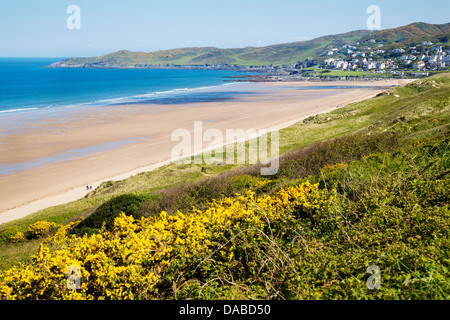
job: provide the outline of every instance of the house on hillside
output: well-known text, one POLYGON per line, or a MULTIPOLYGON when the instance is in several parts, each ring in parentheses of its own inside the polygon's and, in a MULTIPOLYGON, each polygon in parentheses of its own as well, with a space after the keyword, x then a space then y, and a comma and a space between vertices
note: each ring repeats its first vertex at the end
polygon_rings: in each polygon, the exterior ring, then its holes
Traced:
POLYGON ((435 46, 432 48, 435 52, 440 53, 443 51, 442 48, 442 46, 435 46))
POLYGON ((379 62, 378 64, 377 62, 375 68, 378 70, 384 70, 386 68, 386 64, 382 62, 379 62))
POLYGON ((364 68, 365 70, 369 70, 376 69, 377 63, 372 61, 365 61, 364 64, 364 68))
POLYGON ((430 41, 424 41, 423 43, 422 41, 422 46, 427 47, 427 46, 431 46, 434 44, 430 41))
POLYGON ((430 63, 429 62, 429 66, 433 69, 439 70, 446 69, 446 63, 442 61, 434 61, 430 63))
POLYGON ((405 55, 407 56, 402 56, 400 59, 400 61, 411 60, 415 60, 416 58, 415 56, 411 55, 405 55))
POLYGON ((344 70, 342 69, 347 69, 348 65, 349 65, 348 62, 341 60, 337 60, 339 61, 334 61, 330 63, 330 67, 334 68, 335 69, 339 69, 344 70))
POLYGON ((405 53, 406 51, 404 49, 400 48, 397 48, 393 50, 393 53, 397 54, 401 53, 405 53))
POLYGON ((337 59, 331 58, 329 59, 324 60, 324 64, 327 65, 329 65, 337 59))
POLYGON ((357 49, 355 46, 352 46, 348 44, 346 44, 341 48, 346 49, 348 49, 353 50, 353 51, 357 49))
POLYGON ((417 61, 419 62, 415 62, 413 65, 413 68, 416 69, 420 70, 424 68, 426 67, 424 66, 426 66, 424 61, 417 61))

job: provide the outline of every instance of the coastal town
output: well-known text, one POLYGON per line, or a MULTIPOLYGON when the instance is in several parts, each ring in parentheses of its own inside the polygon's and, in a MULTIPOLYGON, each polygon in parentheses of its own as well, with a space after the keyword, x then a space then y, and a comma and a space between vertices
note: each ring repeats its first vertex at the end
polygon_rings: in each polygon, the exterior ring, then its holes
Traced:
POLYGON ((424 41, 419 44, 411 44, 410 46, 388 49, 384 49, 384 44, 377 44, 376 39, 371 39, 364 43, 357 42, 353 44, 346 44, 339 48, 333 48, 325 52, 323 62, 318 62, 317 69, 328 69, 348 71, 368 71, 378 73, 389 73, 403 75, 404 71, 413 71, 427 75, 427 73, 433 71, 446 70, 450 65, 450 47, 434 44, 430 41, 424 41))

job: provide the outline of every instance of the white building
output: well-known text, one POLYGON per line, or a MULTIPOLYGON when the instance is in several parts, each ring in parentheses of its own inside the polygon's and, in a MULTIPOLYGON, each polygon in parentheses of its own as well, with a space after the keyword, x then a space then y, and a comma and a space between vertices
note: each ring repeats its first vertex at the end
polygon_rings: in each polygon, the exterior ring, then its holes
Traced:
POLYGON ((348 65, 349 65, 348 62, 341 60, 337 60, 339 61, 334 61, 330 63, 330 67, 337 69, 347 69, 348 65))
POLYGON ((419 61, 413 64, 413 68, 416 69, 420 70, 424 68, 425 68, 425 62, 421 61, 419 61))
POLYGON ((441 61, 438 61, 434 62, 434 61, 430 63, 429 64, 431 68, 441 69, 445 69, 446 67, 446 66, 445 62, 441 61))
POLYGON ((377 63, 375 68, 378 70, 384 70, 386 68, 386 64, 384 63, 377 63))
POLYGON ((409 60, 415 60, 416 58, 415 56, 411 55, 405 55, 407 56, 403 56, 399 59, 402 61, 409 60))
POLYGON ((370 70, 375 69, 376 69, 377 63, 372 61, 368 61, 364 62, 364 69, 370 70))
POLYGON ((393 50, 393 53, 397 53, 396 54, 400 53, 404 53, 407 52, 403 49, 401 48, 397 48, 393 50))

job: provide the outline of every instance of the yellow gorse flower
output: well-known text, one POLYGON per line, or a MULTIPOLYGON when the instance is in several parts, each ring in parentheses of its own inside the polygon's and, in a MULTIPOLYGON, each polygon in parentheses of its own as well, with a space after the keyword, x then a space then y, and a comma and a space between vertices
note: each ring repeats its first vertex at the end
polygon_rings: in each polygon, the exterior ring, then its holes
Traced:
POLYGON ((55 227, 59 225, 57 224, 52 222, 44 221, 37 221, 37 222, 29 226, 28 229, 32 237, 36 238, 40 237, 44 235, 49 231, 51 227, 55 227))
MULTIPOLYGON (((321 169, 319 170, 322 172, 329 171, 333 169, 337 169, 341 168, 342 169, 348 167, 348 164, 344 163, 337 163, 339 164, 331 165, 326 165, 321 169)), ((367 158, 369 157, 371 156, 367 156, 367 158)), ((366 157, 363 158, 366 159, 366 157)))
MULTIPOLYGON (((267 224, 279 220, 285 219, 288 209, 298 208, 310 212, 327 208, 331 200, 327 192, 319 190, 319 185, 306 182, 299 185, 281 189, 273 196, 266 195, 258 197, 250 190, 243 194, 221 200, 213 200, 204 211, 195 209, 191 214, 176 213, 170 216, 164 212, 157 216, 145 217, 137 220, 122 213, 115 219, 112 231, 102 230, 96 235, 78 237, 68 233, 77 223, 60 226, 54 235, 47 237, 29 264, 23 264, 6 271, 0 271, 0 299, 151 299, 158 293, 157 288, 158 281, 167 269, 174 266, 187 257, 199 255, 207 248, 215 249, 224 261, 232 261, 235 257, 235 246, 216 248, 219 242, 231 232, 244 234, 248 237, 252 237, 257 241, 262 239, 259 230, 263 230, 267 224), (79 287, 75 289, 68 289, 67 281, 79 277, 79 287), (80 272, 75 275, 66 274, 70 265, 80 272)), ((40 222, 29 227, 36 235, 45 233, 56 224, 40 222)))
POLYGON ((18 242, 24 240, 25 238, 24 234, 22 232, 18 231, 17 233, 12 236, 11 236, 9 240, 14 243, 14 242, 18 242))

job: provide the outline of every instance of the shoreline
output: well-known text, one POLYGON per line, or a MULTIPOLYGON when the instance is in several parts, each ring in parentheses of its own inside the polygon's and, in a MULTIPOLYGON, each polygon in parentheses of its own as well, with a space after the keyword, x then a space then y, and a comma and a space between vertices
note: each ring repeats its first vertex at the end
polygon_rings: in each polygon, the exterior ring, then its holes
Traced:
MULTIPOLYGON (((172 124, 172 129, 191 127, 194 120, 203 120, 205 128, 209 127, 222 129, 229 128, 282 129, 290 126, 312 115, 329 112, 341 106, 372 97, 385 90, 375 86, 370 90, 366 88, 341 90, 299 90, 294 88, 301 86, 317 86, 318 82, 306 83, 277 82, 263 85, 271 90, 269 94, 248 97, 241 101, 182 104, 165 108, 157 105, 157 112, 152 114, 143 105, 133 105, 131 109, 121 106, 112 109, 106 124, 98 124, 91 122, 89 128, 99 131, 97 137, 76 128, 76 120, 72 120, 66 132, 62 134, 60 139, 48 132, 40 132, 36 140, 45 136, 49 145, 72 143, 72 147, 78 147, 81 142, 95 144, 94 142, 129 138, 137 133, 148 134, 142 141, 119 147, 114 149, 59 163, 47 165, 8 176, 0 176, 0 189, 1 193, 0 224, 25 217, 43 209, 77 200, 87 195, 86 185, 92 185, 95 190, 102 182, 111 180, 118 181, 142 172, 150 171, 172 162, 168 152, 176 143, 170 143, 170 129, 163 123, 172 124), (45 192, 35 186, 45 185, 50 181, 52 188, 45 192), (14 180, 19 188, 11 190, 4 187, 13 185, 14 180), (149 120, 157 129, 149 130, 149 120), (86 173, 91 173, 91 178, 81 178, 86 173), (60 181, 56 187, 55 184, 64 176, 68 181, 60 181), (9 208, 3 204, 9 200, 9 208), (111 131, 115 127, 122 130, 111 131)), ((55 147, 29 151, 28 156, 32 157, 44 152, 55 152, 55 147)), ((92 121, 100 119, 104 120, 105 116, 99 112, 90 116, 92 121)), ((409 80, 387 81, 393 85, 405 85, 409 80)))

